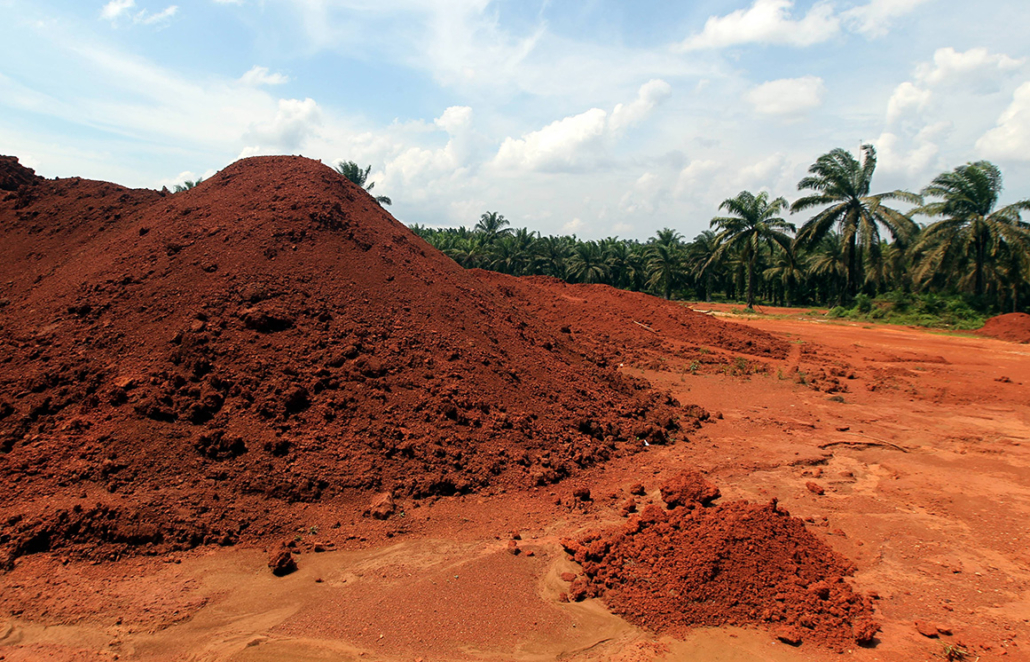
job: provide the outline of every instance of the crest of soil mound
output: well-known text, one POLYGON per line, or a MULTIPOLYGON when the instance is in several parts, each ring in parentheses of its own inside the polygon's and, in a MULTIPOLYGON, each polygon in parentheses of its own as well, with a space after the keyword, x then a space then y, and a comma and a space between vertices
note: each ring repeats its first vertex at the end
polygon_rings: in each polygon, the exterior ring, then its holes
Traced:
POLYGON ((687 472, 662 487, 663 498, 672 506, 668 511, 651 504, 618 529, 588 532, 580 538, 563 540, 563 544, 585 573, 570 586, 571 599, 601 596, 612 611, 647 629, 675 634, 690 626, 761 625, 770 628, 780 639, 795 645, 807 641, 841 650, 850 643, 869 643, 880 627, 871 619, 872 607, 868 598, 853 591, 843 578, 853 572, 852 566, 808 532, 803 522, 778 507, 775 501, 763 506, 740 501, 707 507, 703 506, 718 490, 695 472, 687 472))
POLYGON ((411 498, 553 482, 612 456, 675 437, 703 415, 622 376, 568 337, 435 251, 381 209, 364 191, 318 162, 298 157, 260 157, 239 161, 190 191, 173 195, 78 179, 44 180, 5 157, 0 169, 0 304, 0 505, 5 522, 0 539, 6 557, 65 546, 72 552, 116 555, 137 547, 152 552, 268 534, 288 524, 276 504, 387 492, 411 498))
POLYGON ((982 335, 1008 341, 1020 343, 1030 343, 1030 314, 1022 313, 1009 313, 988 319, 978 333, 982 335))

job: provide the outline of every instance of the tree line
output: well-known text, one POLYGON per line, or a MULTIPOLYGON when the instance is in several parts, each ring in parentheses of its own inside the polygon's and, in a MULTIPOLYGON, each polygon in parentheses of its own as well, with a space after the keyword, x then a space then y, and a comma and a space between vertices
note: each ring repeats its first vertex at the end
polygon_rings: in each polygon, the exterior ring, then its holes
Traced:
POLYGON ((667 298, 742 301, 746 304, 844 306, 887 295, 955 298, 984 313, 1024 310, 1030 300, 1030 225, 1020 217, 1030 206, 1029 199, 998 208, 1003 178, 998 166, 986 161, 972 162, 939 175, 918 194, 906 191, 870 192, 877 159, 873 145, 863 145, 858 157, 840 148, 819 157, 797 187, 804 194, 790 206, 785 198, 746 191, 723 201, 709 228, 689 241, 674 229, 664 228, 646 242, 620 239, 581 240, 574 236, 542 236, 525 228, 516 229, 498 212, 485 212, 473 228, 430 228, 415 224, 411 229, 465 268, 482 268, 514 275, 547 275, 572 283, 602 283, 624 289, 649 292, 667 298), (783 218, 785 214, 814 213, 799 226, 783 218), (911 207, 904 212, 896 208, 898 201, 911 207))

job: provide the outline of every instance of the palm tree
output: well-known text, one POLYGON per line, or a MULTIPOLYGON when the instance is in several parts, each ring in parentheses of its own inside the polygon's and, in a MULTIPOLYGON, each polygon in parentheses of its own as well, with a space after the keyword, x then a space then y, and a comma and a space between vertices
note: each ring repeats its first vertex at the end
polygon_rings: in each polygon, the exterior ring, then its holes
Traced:
POLYGON ((719 247, 713 258, 730 249, 740 248, 746 272, 747 309, 753 309, 755 300, 754 287, 756 261, 764 244, 771 249, 776 244, 790 256, 792 238, 785 233, 795 231, 794 225, 777 216, 788 204, 785 198, 780 197, 770 201, 768 192, 760 192, 757 197, 748 191, 743 191, 735 197, 724 200, 719 208, 728 212, 731 216, 713 218, 710 225, 720 229, 717 239, 719 247))
POLYGON ((618 288, 632 290, 640 280, 639 273, 643 268, 642 257, 637 243, 623 240, 614 237, 605 239, 600 242, 605 261, 609 271, 611 285, 618 288))
POLYGON ((568 261, 571 255, 574 239, 562 236, 550 236, 539 239, 534 245, 536 254, 535 265, 535 272, 564 280, 568 279, 568 261))
POLYGON ((474 227, 474 231, 483 234, 486 238, 489 244, 502 237, 511 235, 514 231, 509 227, 510 223, 503 215, 496 212, 488 212, 481 215, 480 219, 474 227))
POLYGON ((579 282, 588 283, 602 283, 608 278, 608 269, 600 246, 596 241, 576 242, 568 261, 568 274, 579 282))
POLYGON ((831 229, 836 228, 843 238, 847 268, 847 292, 849 297, 857 293, 861 263, 859 252, 863 247, 878 245, 881 225, 897 241, 907 242, 918 229, 911 217, 883 204, 890 199, 918 205, 923 203, 918 195, 899 190, 875 195, 870 195, 871 181, 877 162, 875 148, 867 143, 861 147, 862 159, 858 160, 848 151, 838 148, 819 157, 809 169, 810 175, 799 181, 798 190, 813 190, 815 194, 800 198, 791 207, 791 212, 795 213, 816 207, 825 207, 803 225, 797 237, 797 243, 803 246, 811 246, 819 242, 831 229))
POLYGON ((827 303, 832 299, 837 305, 841 304, 847 287, 848 265, 846 251, 846 245, 839 233, 829 231, 804 259, 809 275, 817 277, 815 289, 824 289, 822 300, 827 303))
POLYGON ((684 261, 681 248, 678 243, 655 242, 648 245, 645 267, 648 278, 647 286, 655 290, 661 291, 663 296, 667 300, 671 299, 673 288, 680 283, 686 273, 684 261))
POLYGON ((982 296, 987 288, 987 272, 991 262, 998 257, 1005 244, 1024 251, 1030 246, 1030 225, 1021 219, 1020 212, 1030 209, 1030 200, 1023 200, 994 211, 1002 189, 1002 174, 998 167, 987 161, 980 161, 955 168, 952 172, 939 174, 922 192, 924 196, 942 199, 919 207, 912 212, 942 219, 925 228, 916 249, 925 251, 916 272, 917 280, 924 281, 938 269, 965 265, 972 268, 972 273, 967 273, 959 284, 968 287, 971 283, 974 296, 982 296))
MULTIPOLYGON (((339 173, 355 184, 363 188, 370 193, 374 187, 375 182, 366 182, 370 173, 371 165, 363 170, 354 161, 342 161, 337 164, 336 169, 339 173)), ((392 200, 386 196, 374 196, 374 200, 381 205, 392 205, 392 200)))
POLYGON ((712 300, 711 296, 714 289, 714 281, 720 277, 724 266, 720 258, 716 256, 719 247, 716 233, 710 230, 705 230, 694 238, 685 248, 685 269, 695 280, 696 284, 707 303, 712 300))

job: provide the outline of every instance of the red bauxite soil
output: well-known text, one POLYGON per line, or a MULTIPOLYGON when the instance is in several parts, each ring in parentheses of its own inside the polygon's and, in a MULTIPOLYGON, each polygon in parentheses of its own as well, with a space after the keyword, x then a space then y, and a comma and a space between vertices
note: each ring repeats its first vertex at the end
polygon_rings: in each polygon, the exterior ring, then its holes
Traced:
POLYGON ((3 564, 22 554, 62 547, 82 555, 113 557, 136 548, 151 553, 278 532, 289 523, 276 504, 344 497, 365 499, 379 490, 413 498, 555 482, 587 466, 693 429, 704 410, 688 409, 612 368, 430 247, 381 209, 365 192, 319 162, 297 157, 260 157, 239 161, 192 190, 174 195, 79 179, 45 181, 7 157, 0 168, 0 254, 0 511, 5 522, 0 538, 3 564))
POLYGON ((646 364, 659 356, 675 355, 681 358, 697 360, 699 364, 721 365, 727 361, 726 353, 743 354, 756 360, 786 358, 791 347, 787 341, 762 331, 726 322, 692 310, 683 305, 641 293, 619 290, 606 285, 590 284, 568 284, 550 277, 539 276, 518 278, 494 272, 474 270, 481 280, 495 285, 500 293, 588 347, 595 353, 619 361, 646 364))
POLYGON ((869 598, 853 591, 843 578, 855 569, 807 530, 803 522, 778 507, 775 500, 764 506, 741 501, 705 507, 705 503, 719 494, 719 490, 692 471, 686 471, 661 489, 669 510, 650 505, 620 528, 604 531, 591 531, 575 540, 567 539, 562 543, 585 573, 569 587, 572 600, 601 595, 611 610, 653 631, 680 633, 687 627, 764 623, 782 640, 792 644, 811 641, 840 650, 854 642, 869 643, 880 627, 871 619, 872 607, 869 598))
POLYGON ((988 319, 984 325, 978 332, 981 335, 1019 343, 1030 343, 1030 314, 1022 313, 1011 313, 1001 315, 988 319))

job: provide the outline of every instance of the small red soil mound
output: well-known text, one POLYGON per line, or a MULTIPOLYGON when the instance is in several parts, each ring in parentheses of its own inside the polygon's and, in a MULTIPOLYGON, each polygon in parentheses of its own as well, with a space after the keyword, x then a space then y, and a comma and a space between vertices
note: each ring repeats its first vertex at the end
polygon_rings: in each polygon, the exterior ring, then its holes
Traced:
POLYGON ((650 430, 652 444, 696 425, 699 408, 686 411, 642 382, 624 378, 571 339, 479 281, 394 220, 364 191, 319 162, 297 157, 260 157, 239 161, 190 191, 170 194, 78 179, 42 180, 7 157, 0 166, 0 216, 0 516, 0 557, 63 547, 82 555, 107 558, 139 548, 151 552, 272 534, 291 524, 283 503, 341 497, 366 502, 374 491, 412 498, 551 483, 607 458, 642 448, 637 430, 650 430))
MULTIPOLYGON (((761 359, 786 359, 790 348, 789 343, 768 333, 696 312, 681 304, 638 292, 631 292, 596 284, 568 284, 555 278, 540 276, 518 278, 493 272, 474 270, 482 281, 493 284, 504 297, 517 301, 520 305, 609 360, 644 364, 654 357, 673 355, 706 363, 716 358, 710 354, 711 349, 761 359)), ((727 357, 716 359, 724 363, 727 357)))
POLYGON ((706 508, 695 502, 666 511, 652 504, 617 530, 590 531, 576 540, 562 540, 564 547, 583 568, 584 576, 570 586, 571 599, 601 596, 612 611, 641 626, 657 632, 679 633, 689 626, 762 625, 771 628, 778 637, 793 644, 808 641, 840 650, 854 642, 869 643, 877 631, 870 599, 855 592, 842 578, 853 573, 853 567, 807 531, 801 520, 778 508, 775 501, 765 506, 739 501, 706 508))
POLYGON ((978 333, 985 336, 1018 343, 1030 343, 1030 314, 1022 313, 1011 313, 1001 315, 988 319, 978 333))

